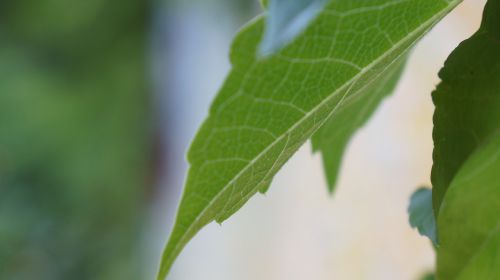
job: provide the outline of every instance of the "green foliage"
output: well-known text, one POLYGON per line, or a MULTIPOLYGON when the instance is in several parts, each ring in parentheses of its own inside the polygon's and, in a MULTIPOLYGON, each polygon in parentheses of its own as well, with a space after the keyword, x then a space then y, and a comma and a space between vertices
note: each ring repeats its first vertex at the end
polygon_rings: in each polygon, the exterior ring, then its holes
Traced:
POLYGON ((498 59, 499 55, 497 40, 499 31, 500 19, 495 11, 498 1, 489 1, 489 12, 486 10, 481 28, 474 36, 461 44, 452 54, 439 74, 442 82, 433 94, 433 99, 436 106, 436 111, 434 117, 434 130, 433 135, 435 146, 433 157, 434 163, 432 172, 433 192, 433 203, 436 215, 438 215, 443 198, 451 182, 460 168, 471 154, 489 137, 498 129, 498 121, 500 114, 498 103, 498 86, 500 82, 498 78, 498 59))
POLYGON ((433 243, 436 247, 438 244, 436 228, 436 223, 433 211, 432 204, 432 190, 427 188, 420 188, 411 196, 410 203, 408 210, 409 214, 409 220, 410 224, 413 228, 417 228, 420 234, 429 238, 433 243))
POLYGON ((500 279, 499 259, 498 252, 500 252, 500 190, 499 185, 500 155, 500 133, 497 132, 491 139, 485 142, 470 157, 462 167, 454 179, 445 196, 439 216, 438 223, 440 246, 438 251, 437 272, 438 279, 459 279, 463 280, 488 279, 500 279))
POLYGON ((433 273, 429 273, 425 275, 419 280, 435 280, 435 277, 433 273))
POLYGON ((148 163, 148 103, 145 47, 148 1, 129 1, 121 4, 118 12, 115 3, 98 0, 78 2, 61 0, 47 1, 9 0, 0 2, 0 22, 2 37, 0 44, 0 279, 19 280, 52 280, 69 279, 122 280, 139 278, 138 236, 142 214, 148 163))
POLYGON ((337 111, 312 137, 312 141, 313 151, 321 151, 329 191, 333 192, 340 167, 342 157, 345 149, 351 137, 369 118, 383 99, 385 97, 392 92, 398 81, 403 67, 405 58, 401 58, 399 62, 394 63, 386 74, 365 89, 366 93, 362 95, 358 95, 358 98, 352 98, 343 102, 342 106, 337 111), (365 96, 369 98, 360 98, 365 96))
MULTIPOLYGON (((261 59, 257 57, 259 43, 263 37, 264 19, 260 17, 250 23, 238 34, 231 48, 231 60, 233 68, 213 104, 188 153, 188 159, 191 164, 175 224, 163 256, 158 279, 165 278, 174 260, 189 240, 204 226, 214 220, 221 223, 239 209, 256 192, 267 189, 273 177, 296 150, 327 122, 334 122, 338 114, 347 116, 361 112, 362 118, 346 125, 346 130, 354 131, 363 121, 376 102, 392 88, 406 53, 425 33, 460 1, 411 0, 405 1, 362 1, 340 0, 330 2, 293 42, 274 55, 261 59)), ((316 141, 318 149, 322 149, 322 141, 316 141)), ((339 137, 350 137, 347 133, 339 137)))
POLYGON ((267 9, 269 1, 267 0, 259 0, 260 3, 263 9, 267 9))
POLYGON ((333 116, 313 135, 312 140, 313 151, 321 151, 329 191, 333 192, 340 167, 342 157, 345 149, 352 135, 367 121, 383 99, 392 92, 398 81, 402 71, 406 58, 402 57, 389 68, 386 73, 364 90, 364 94, 358 94, 357 97, 345 100, 333 116))
POLYGON ((434 139, 435 143, 433 172, 434 196, 434 208, 437 216, 440 247, 438 251, 437 272, 438 279, 500 279, 500 261, 498 253, 500 249, 500 128, 500 53, 499 49, 500 35, 500 1, 488 1, 484 14, 481 27, 472 37, 460 44, 448 59, 440 73, 442 81, 433 94, 436 110, 434 117, 434 139))

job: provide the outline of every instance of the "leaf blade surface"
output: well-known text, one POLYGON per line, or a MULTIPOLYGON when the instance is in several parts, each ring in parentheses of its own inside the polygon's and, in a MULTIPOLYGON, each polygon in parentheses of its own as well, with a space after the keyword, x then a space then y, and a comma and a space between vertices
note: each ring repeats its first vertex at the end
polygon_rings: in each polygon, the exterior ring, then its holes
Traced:
POLYGON ((400 77, 407 58, 403 57, 387 70, 385 74, 372 84, 363 95, 359 95, 355 98, 351 98, 344 101, 342 105, 336 113, 330 117, 328 121, 312 136, 311 140, 313 151, 322 153, 321 154, 329 192, 333 193, 337 179, 341 164, 342 158, 349 141, 356 131, 364 125, 379 106, 382 101, 394 90, 400 77))
POLYGON ((492 0, 487 3, 483 16, 483 21, 478 32, 458 46, 449 57, 440 73, 442 81, 433 94, 433 99, 436 106, 434 117, 434 163, 432 172, 434 208, 437 218, 440 246, 437 252, 437 279, 500 279, 499 257, 500 247, 500 164, 500 19, 500 1, 492 0))
POLYGON ((258 43, 262 39, 264 24, 263 18, 258 18, 242 29, 233 43, 230 56, 233 67, 210 109, 209 115, 200 129, 188 153, 188 159, 191 165, 173 230, 164 252, 158 279, 164 279, 174 260, 188 241, 205 225, 214 220, 222 222, 241 207, 247 200, 259 190, 266 189, 275 174, 303 143, 341 108, 344 101, 359 95, 365 95, 376 80, 388 72, 416 41, 460 1, 410 0, 388 1, 343 1, 331 1, 309 27, 292 43, 276 54, 264 59, 257 59, 258 43), (394 25, 398 21, 405 26, 394 25))

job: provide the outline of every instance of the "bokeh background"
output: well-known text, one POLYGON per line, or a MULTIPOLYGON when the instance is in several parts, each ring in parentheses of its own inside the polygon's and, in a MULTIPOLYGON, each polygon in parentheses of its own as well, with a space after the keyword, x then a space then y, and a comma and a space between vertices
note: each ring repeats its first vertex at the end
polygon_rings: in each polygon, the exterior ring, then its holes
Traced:
MULTIPOLYGON (((0 0, 0 280, 46 280, 73 279, 120 280, 153 279, 172 223, 187 167, 184 154, 229 68, 227 55, 231 39, 238 27, 261 11, 256 0, 130 0, 124 1, 0 0)), ((479 26, 484 0, 465 0, 416 47, 396 92, 384 102, 370 122, 354 137, 345 156, 335 195, 328 195, 319 155, 313 155, 308 143, 280 171, 266 196, 257 195, 222 226, 211 224, 197 235, 178 258, 169 279, 255 280, 352 279, 416 279, 433 268, 434 258, 431 244, 408 226, 406 210, 409 197, 418 186, 430 185, 429 176, 432 163, 432 105, 430 93, 439 81, 437 73, 447 56, 459 42, 471 35, 479 26)))

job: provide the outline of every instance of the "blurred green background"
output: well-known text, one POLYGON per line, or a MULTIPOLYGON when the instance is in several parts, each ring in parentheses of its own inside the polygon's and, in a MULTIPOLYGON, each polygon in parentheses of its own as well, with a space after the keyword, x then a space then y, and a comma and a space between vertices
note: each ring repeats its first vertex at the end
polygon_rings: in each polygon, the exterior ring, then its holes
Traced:
POLYGON ((149 105, 150 98, 146 65, 147 28, 151 2, 142 0, 126 1, 108 1, 96 0, 78 1, 56 0, 39 1, 21 0, 1 0, 0 5, 0 279, 16 280, 41 279, 139 279, 138 244, 141 217, 144 213, 145 194, 150 180, 151 131, 149 105))
MULTIPOLYGON (((79 1, 57 0, 0 0, 0 279, 13 280, 34 280, 82 279, 111 280, 144 279, 144 275, 153 275, 156 267, 144 262, 154 262, 158 256, 147 256, 144 240, 151 236, 148 226, 151 205, 158 190, 158 177, 164 177, 162 158, 171 141, 167 127, 158 127, 169 122, 157 122, 158 109, 155 100, 152 64, 159 64, 151 47, 168 24, 176 25, 181 19, 176 17, 178 10, 203 9, 209 6, 219 9, 222 16, 242 18, 254 12, 255 2, 251 0, 221 0, 205 1, 93 0, 79 1), (159 21, 161 29, 155 31, 159 21)), ((159 76, 168 83, 168 73, 176 71, 164 66, 159 76)), ((155 254, 163 247, 163 241, 154 241, 155 254)), ((160 48, 170 49, 170 42, 162 42, 160 48)), ((181 189, 182 183, 176 183, 175 189, 181 189)), ((167 105, 159 107, 175 110, 167 105)))

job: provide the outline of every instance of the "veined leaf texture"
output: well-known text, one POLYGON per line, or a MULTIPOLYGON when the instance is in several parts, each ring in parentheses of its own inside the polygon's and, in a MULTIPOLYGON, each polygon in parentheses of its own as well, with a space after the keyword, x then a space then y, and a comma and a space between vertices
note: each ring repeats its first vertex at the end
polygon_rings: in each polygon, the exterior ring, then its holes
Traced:
MULTIPOLYGON (((435 24, 458 4, 461 0, 335 0, 327 3, 302 32, 277 52, 264 57, 259 56, 259 45, 263 37, 266 17, 258 17, 242 28, 232 44, 230 57, 232 69, 212 105, 209 114, 197 134, 188 153, 190 167, 174 227, 163 255, 158 279, 164 279, 175 259, 189 240, 204 226, 214 220, 221 223, 239 209, 257 192, 266 190, 277 172, 297 150, 301 146, 316 133, 313 139, 315 149, 323 152, 327 168, 332 168, 332 174, 336 174, 340 151, 330 149, 328 145, 345 145, 350 136, 364 121, 384 96, 388 94, 394 86, 408 50, 435 24)), ((331 186, 335 180, 335 175, 328 175, 331 186)))

